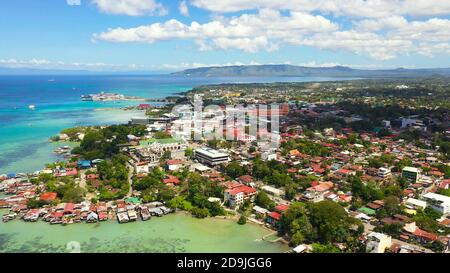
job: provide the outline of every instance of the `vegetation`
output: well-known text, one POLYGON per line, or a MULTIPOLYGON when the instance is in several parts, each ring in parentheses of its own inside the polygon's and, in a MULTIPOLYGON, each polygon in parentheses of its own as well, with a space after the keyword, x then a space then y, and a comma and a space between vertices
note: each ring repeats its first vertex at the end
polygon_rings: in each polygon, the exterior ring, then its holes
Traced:
POLYGON ((307 204, 296 202, 292 203, 289 209, 282 215, 280 231, 281 235, 287 233, 291 239, 290 244, 297 245, 301 243, 305 243, 319 242, 323 244, 336 243, 349 243, 362 234, 363 228, 361 222, 347 215, 346 211, 337 203, 330 201, 324 201, 316 203, 307 203, 307 204))

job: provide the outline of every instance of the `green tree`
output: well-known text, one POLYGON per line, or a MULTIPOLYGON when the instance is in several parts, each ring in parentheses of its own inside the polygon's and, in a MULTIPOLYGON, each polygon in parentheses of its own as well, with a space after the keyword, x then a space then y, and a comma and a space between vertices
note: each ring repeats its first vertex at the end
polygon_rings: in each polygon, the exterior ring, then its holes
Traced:
POLYGON ((247 218, 243 215, 241 215, 237 223, 240 225, 242 225, 246 224, 247 220, 247 218))

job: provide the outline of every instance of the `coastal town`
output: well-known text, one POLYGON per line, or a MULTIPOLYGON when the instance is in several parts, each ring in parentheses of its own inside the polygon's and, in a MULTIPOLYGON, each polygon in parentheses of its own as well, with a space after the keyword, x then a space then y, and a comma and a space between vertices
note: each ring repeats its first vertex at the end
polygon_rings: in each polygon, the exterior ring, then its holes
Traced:
POLYGON ((121 224, 136 221, 145 221, 171 213, 186 212, 197 218, 220 217, 235 220, 239 225, 250 224, 261 225, 269 230, 274 242, 288 244, 294 253, 314 252, 425 253, 450 251, 450 117, 448 96, 450 85, 448 79, 437 78, 418 80, 363 80, 315 83, 245 84, 215 85, 198 87, 162 105, 142 103, 136 106, 145 116, 132 118, 128 124, 68 128, 51 139, 63 143, 54 152, 65 155, 65 160, 54 162, 34 173, 11 173, 0 176, 0 205, 4 226, 10 221, 45 222, 62 225, 116 221, 121 224), (242 112, 245 118, 227 123, 228 105, 256 105, 256 108, 233 108, 232 113, 242 112), (194 106, 197 98, 202 98, 201 114, 197 117, 192 108, 174 113, 173 106, 194 106), (252 135, 249 128, 249 113, 256 114, 262 122, 252 135), (216 138, 218 130, 229 138, 216 138), (74 147, 65 145, 66 141, 77 143, 74 147), (262 106, 277 105, 269 110, 262 106), (193 139, 191 135, 200 135, 199 139, 193 139), (274 138, 279 145, 273 147, 274 138), (200 123, 199 128, 190 124, 200 123))

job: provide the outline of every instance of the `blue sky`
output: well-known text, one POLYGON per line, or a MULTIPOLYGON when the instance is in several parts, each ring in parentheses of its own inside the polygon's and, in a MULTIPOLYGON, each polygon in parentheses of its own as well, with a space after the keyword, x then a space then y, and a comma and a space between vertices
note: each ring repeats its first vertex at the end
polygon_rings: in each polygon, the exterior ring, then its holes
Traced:
POLYGON ((430 1, 420 1, 413 4, 412 0, 338 0, 334 1, 316 0, 262 0, 258 1, 242 0, 187 0, 183 1, 173 0, 15 0, 3 2, 0 11, 0 32, 2 39, 0 46, 0 66, 54 69, 83 69, 108 71, 119 70, 172 71, 201 66, 214 65, 285 63, 296 65, 321 66, 345 65, 360 68, 433 67, 450 67, 450 0, 437 4, 430 1))

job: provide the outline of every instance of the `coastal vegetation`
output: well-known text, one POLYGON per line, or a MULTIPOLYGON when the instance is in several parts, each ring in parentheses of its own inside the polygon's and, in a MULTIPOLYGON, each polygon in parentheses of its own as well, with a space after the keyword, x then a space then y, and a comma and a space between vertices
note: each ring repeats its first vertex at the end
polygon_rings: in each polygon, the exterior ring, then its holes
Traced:
POLYGON ((292 203, 288 210, 282 216, 280 230, 281 235, 287 234, 289 236, 291 245, 296 245, 307 242, 313 243, 318 242, 322 244, 339 243, 345 243, 349 247, 348 252, 354 252, 359 251, 356 238, 361 235, 364 229, 360 221, 348 216, 343 207, 336 203, 331 201, 323 201, 316 203, 304 203, 296 202, 292 203))

